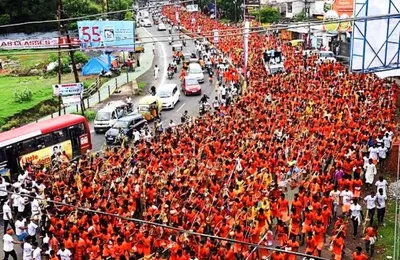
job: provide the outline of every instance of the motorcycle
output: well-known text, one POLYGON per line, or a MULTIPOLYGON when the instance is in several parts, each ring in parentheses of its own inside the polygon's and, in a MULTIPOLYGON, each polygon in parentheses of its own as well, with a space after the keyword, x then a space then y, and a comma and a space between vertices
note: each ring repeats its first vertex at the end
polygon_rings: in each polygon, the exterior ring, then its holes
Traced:
POLYGON ((204 115, 205 114, 212 109, 211 108, 211 107, 209 103, 207 102, 200 102, 199 111, 200 116, 204 115))
POLYGON ((127 102, 127 111, 130 113, 134 112, 133 111, 133 105, 130 101, 128 104, 127 102))
POLYGON ((180 64, 181 60, 179 56, 175 56, 174 59, 175 62, 178 66, 180 64))
POLYGON ((167 75, 169 80, 170 79, 171 80, 172 79, 174 74, 173 70, 168 70, 167 75))

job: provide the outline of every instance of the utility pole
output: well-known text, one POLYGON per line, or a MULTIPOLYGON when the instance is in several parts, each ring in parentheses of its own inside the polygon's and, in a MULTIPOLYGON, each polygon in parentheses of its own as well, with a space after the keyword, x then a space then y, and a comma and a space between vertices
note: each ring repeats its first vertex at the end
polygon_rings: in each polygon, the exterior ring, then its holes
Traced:
MULTIPOLYGON (((58 28, 58 84, 61 84, 62 74, 61 54, 61 21, 60 23, 61 17, 61 0, 60 0, 58 6, 57 12, 58 28)), ((58 113, 60 117, 61 115, 61 101, 62 103, 61 95, 59 95, 58 98, 58 113)))
MULTIPOLYGON (((70 37, 67 24, 62 26, 64 28, 68 45, 69 53, 72 65, 73 72, 76 84, 77 83, 79 83, 79 75, 77 70, 74 56, 74 52, 73 47, 71 43, 70 37)), ((83 102, 82 97, 81 95, 81 100, 80 104, 81 110, 82 115, 84 115, 84 110, 85 108, 83 102)), ((60 5, 62 10, 62 0, 60 0, 60 5)))
POLYGON ((305 13, 307 20, 308 24, 308 28, 307 43, 308 48, 311 48, 311 33, 310 16, 311 18, 310 11, 310 4, 309 0, 304 0, 305 2, 305 13))

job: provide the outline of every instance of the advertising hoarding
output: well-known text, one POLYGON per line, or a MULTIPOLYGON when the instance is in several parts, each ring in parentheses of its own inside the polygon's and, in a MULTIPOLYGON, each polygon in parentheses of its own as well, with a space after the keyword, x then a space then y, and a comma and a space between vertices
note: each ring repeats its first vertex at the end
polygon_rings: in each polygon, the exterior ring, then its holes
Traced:
MULTIPOLYGON (((324 13, 324 20, 343 19, 353 17, 354 7, 354 0, 328 0, 324 2, 324 7, 323 5, 324 13)), ((331 32, 342 32, 351 31, 351 22, 343 22, 339 23, 335 22, 336 23, 325 24, 324 27, 326 31, 331 32)))
MULTIPOLYGON (((57 38, 37 38, 22 40, 12 39, 8 39, 0 40, 0 49, 9 50, 32 49, 51 49, 58 48, 58 44, 60 44, 62 48, 68 47, 68 42, 66 37, 61 37, 60 40, 57 38)), ((78 37, 70 37, 71 45, 74 46, 79 46, 80 42, 78 37)))
POLYGON ((135 35, 135 27, 133 21, 78 21, 78 28, 80 44, 82 50, 90 50, 94 49, 112 51, 134 51, 135 49, 134 45, 135 35))
POLYGON ((53 95, 57 97, 60 96, 79 95, 82 93, 83 89, 83 83, 71 83, 67 84, 59 84, 53 85, 53 95))
POLYGON ((62 98, 62 102, 65 107, 67 107, 73 105, 79 105, 81 102, 81 95, 79 94, 77 95, 63 96, 62 98))
POLYGON ((28 154, 24 155, 19 158, 20 162, 20 165, 24 165, 28 162, 38 165, 42 164, 46 167, 48 167, 53 159, 56 158, 56 155, 65 151, 70 160, 72 157, 72 145, 70 140, 69 140, 58 144, 41 149, 28 154))

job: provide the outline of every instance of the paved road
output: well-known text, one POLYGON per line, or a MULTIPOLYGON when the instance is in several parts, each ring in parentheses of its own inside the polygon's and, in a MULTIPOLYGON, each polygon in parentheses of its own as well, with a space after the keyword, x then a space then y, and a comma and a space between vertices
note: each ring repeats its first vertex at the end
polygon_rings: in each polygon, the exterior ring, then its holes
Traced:
MULTIPOLYGON (((176 83, 180 87, 180 82, 179 77, 182 64, 178 66, 178 73, 175 74, 172 80, 167 79, 167 70, 168 64, 172 62, 172 54, 173 56, 172 48, 168 42, 156 42, 156 52, 152 68, 157 64, 160 69, 159 78, 155 81, 153 74, 153 69, 151 69, 138 78, 136 82, 146 82, 147 86, 146 87, 154 86, 158 87, 164 84, 171 83, 176 83)), ((168 110, 164 110, 162 113, 163 126, 167 126, 171 119, 176 123, 179 123, 181 116, 186 109, 191 116, 198 115, 199 101, 202 96, 185 96, 182 92, 181 95, 180 102, 177 103, 174 109, 168 110)), ((157 31, 157 26, 146 28, 144 31, 148 34, 147 37, 152 36, 154 41, 164 41, 169 38, 160 36, 168 36, 168 31, 164 32, 157 31)), ((93 151, 99 151, 103 146, 105 141, 104 134, 97 134, 92 131, 92 137, 93 151)), ((202 88, 202 93, 206 94, 213 100, 216 94, 214 84, 210 85, 208 81, 208 76, 205 72, 205 83, 201 84, 202 88)), ((184 47, 184 53, 188 53, 195 52, 195 46, 192 40, 186 39, 186 47, 184 47)), ((134 103, 138 101, 140 97, 133 98, 134 103)), ((148 38, 143 41, 149 41, 152 39, 148 38)), ((151 51, 151 49, 147 49, 146 51, 151 51)), ((93 131, 93 126, 91 124, 92 129, 93 131)))

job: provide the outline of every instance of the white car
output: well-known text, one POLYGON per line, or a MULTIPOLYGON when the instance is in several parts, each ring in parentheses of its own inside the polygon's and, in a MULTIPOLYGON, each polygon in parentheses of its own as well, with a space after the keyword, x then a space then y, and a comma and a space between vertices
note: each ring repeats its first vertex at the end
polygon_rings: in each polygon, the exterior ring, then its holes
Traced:
POLYGON ((158 31, 166 31, 166 27, 164 23, 159 23, 158 27, 158 31))
POLYGON ((156 92, 157 96, 159 97, 162 102, 162 105, 163 109, 173 109, 180 99, 180 92, 178 88, 177 84, 166 84, 159 87, 156 92))
POLYGON ((336 59, 334 53, 331 51, 320 51, 318 54, 319 60, 322 62, 328 61, 332 62, 336 62, 336 59))
POLYGON ((197 79, 199 83, 204 83, 204 76, 203 71, 199 63, 190 63, 188 69, 188 77, 195 78, 197 79))
POLYGON ((151 21, 149 20, 151 19, 145 18, 144 19, 140 19, 139 21, 139 25, 145 27, 151 27, 152 25, 151 21))

